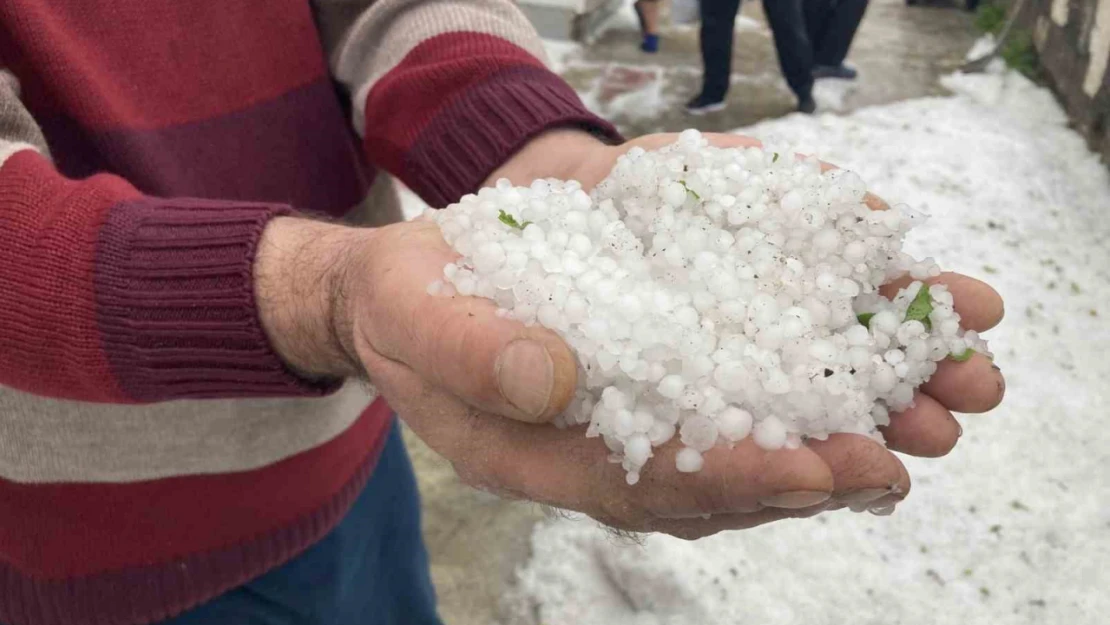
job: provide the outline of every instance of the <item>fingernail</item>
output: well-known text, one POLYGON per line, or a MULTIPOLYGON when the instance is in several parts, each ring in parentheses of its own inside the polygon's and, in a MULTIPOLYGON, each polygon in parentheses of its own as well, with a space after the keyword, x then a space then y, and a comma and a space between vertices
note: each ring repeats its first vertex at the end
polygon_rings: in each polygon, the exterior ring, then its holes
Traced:
POLYGON ((878 499, 891 493, 890 489, 884 488, 866 488, 836 496, 844 504, 853 505, 857 505, 869 503, 878 499))
POLYGON ((868 509, 868 512, 876 516, 888 516, 892 514, 895 510, 895 505, 887 505, 889 506, 873 507, 868 509))
POLYGON ((760 503, 769 507, 789 509, 797 509, 816 505, 829 499, 831 494, 821 491, 792 491, 760 499, 760 503))
POLYGON ((962 437, 963 431, 963 429, 962 424, 957 423, 958 430, 957 434, 957 438, 958 438, 962 437))
POLYGON ((547 409, 554 382, 554 363, 546 348, 536 341, 522 339, 511 342, 501 353, 496 364, 496 373, 501 394, 511 404, 529 416, 539 418, 547 409))

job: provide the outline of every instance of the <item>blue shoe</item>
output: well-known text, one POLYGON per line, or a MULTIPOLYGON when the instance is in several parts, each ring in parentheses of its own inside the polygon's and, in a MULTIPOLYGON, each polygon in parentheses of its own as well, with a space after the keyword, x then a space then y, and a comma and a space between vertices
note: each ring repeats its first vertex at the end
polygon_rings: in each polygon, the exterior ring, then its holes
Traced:
POLYGON ((644 34, 642 43, 640 47, 643 52, 648 53, 656 53, 659 49, 659 36, 655 34, 644 34))

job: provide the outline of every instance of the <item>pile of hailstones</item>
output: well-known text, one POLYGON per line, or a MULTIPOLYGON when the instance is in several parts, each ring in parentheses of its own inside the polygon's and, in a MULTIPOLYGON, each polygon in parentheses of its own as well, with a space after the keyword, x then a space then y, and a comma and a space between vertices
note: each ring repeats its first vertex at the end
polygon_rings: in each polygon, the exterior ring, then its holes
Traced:
POLYGON ((444 210, 427 213, 462 258, 444 268, 444 279, 428 286, 430 295, 487 297, 498 303, 497 315, 553 329, 574 349, 580 368, 577 395, 558 425, 589 424, 586 436, 602 438, 633 485, 656 448, 678 434, 684 447, 675 457, 678 471, 701 470, 703 453, 718 445, 730 446, 750 435, 762 449, 795 448, 804 440, 841 432, 864 434, 883 442, 877 427, 912 405, 914 389, 926 381, 943 358, 966 359, 975 351, 989 354, 986 343, 972 332, 962 332, 949 291, 917 281, 940 274, 933 261, 918 262, 900 251, 904 234, 925 217, 906 208, 872 212, 865 204, 866 187, 858 176, 840 169, 822 173, 819 161, 797 159, 785 148, 717 149, 688 129, 671 145, 651 153, 635 147, 619 159, 611 174, 588 195, 576 181, 541 180, 517 189, 505 180, 444 210), (889 300, 879 296, 878 287, 907 273, 915 280, 889 300))

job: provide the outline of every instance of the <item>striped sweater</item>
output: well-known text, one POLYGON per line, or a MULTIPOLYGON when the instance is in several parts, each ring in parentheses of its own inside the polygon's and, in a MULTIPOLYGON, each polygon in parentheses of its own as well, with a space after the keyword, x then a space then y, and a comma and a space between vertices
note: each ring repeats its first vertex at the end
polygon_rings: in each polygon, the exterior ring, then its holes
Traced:
POLYGON ((553 126, 575 126, 612 138, 613 129, 584 110, 572 90, 544 68, 539 40, 508 0, 0 0, 0 623, 7 625, 131 625, 165 619, 289 560, 334 527, 370 474, 389 421, 389 409, 355 382, 340 386, 297 379, 268 346, 253 300, 252 265, 260 232, 273 216, 305 210, 363 224, 388 221, 398 214, 384 169, 437 206, 469 192, 528 139, 553 126))

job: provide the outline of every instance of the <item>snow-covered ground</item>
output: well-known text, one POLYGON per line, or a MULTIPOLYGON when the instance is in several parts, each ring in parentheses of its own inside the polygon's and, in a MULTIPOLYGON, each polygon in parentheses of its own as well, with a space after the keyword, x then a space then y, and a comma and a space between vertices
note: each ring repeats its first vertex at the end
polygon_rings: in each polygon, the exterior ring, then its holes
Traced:
POLYGON ((991 414, 963 418, 964 436, 954 452, 940 460, 906 459, 915 490, 890 518, 839 512, 688 542, 661 536, 645 536, 642 546, 614 539, 589 521, 561 519, 544 522, 534 530, 532 560, 519 571, 518 589, 505 600, 515 622, 528 625, 903 624, 1104 624, 1110 611, 1110 338, 1110 175, 1070 129, 1050 94, 1011 72, 946 78, 953 97, 916 100, 859 111, 846 117, 793 115, 742 130, 749 135, 786 140, 861 174, 875 192, 894 202, 905 202, 930 212, 932 219, 910 236, 909 252, 934 257, 946 268, 989 279, 1006 298, 1007 319, 989 336, 1009 385, 1005 403, 991 414))

